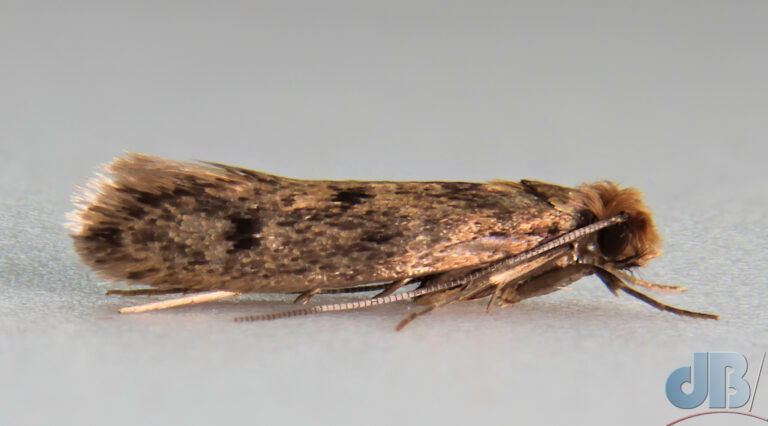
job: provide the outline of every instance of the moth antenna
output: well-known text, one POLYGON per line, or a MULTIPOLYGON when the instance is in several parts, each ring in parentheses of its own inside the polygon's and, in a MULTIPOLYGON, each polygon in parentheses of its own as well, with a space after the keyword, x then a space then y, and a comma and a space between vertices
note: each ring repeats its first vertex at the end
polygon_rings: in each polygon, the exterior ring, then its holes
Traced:
POLYGON ((362 309, 364 308, 407 300, 420 296, 441 291, 459 286, 465 283, 464 278, 458 280, 450 281, 444 283, 429 287, 417 289, 397 294, 351 302, 321 305, 302 309, 273 313, 235 317, 234 322, 245 322, 271 320, 292 317, 301 316, 324 312, 333 312, 362 309))
POLYGON ((488 273, 525 261, 602 229, 629 220, 629 215, 621 214, 610 218, 599 221, 573 231, 519 254, 493 263, 486 267, 481 268, 459 278, 433 286, 413 290, 397 294, 345 303, 329 304, 295 310, 267 314, 263 314, 235 317, 234 322, 245 322, 271 320, 308 315, 316 313, 354 310, 412 299, 416 297, 457 287, 464 285, 488 273))
POLYGON ((321 294, 323 295, 330 294, 346 294, 368 292, 381 292, 375 297, 381 297, 389 295, 410 281, 410 279, 404 279, 392 282, 380 284, 364 285, 346 288, 337 288, 319 289, 317 288, 300 293, 294 300, 294 304, 306 304, 313 296, 321 294))

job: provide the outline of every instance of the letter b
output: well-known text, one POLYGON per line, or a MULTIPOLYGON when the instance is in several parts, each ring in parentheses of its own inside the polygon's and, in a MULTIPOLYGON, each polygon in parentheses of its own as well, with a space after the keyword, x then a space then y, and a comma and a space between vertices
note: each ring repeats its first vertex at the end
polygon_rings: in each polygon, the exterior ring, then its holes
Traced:
POLYGON ((726 395, 728 387, 734 389, 735 393, 728 395, 728 408, 737 408, 743 406, 749 400, 750 394, 750 387, 743 377, 746 373, 747 369, 747 363, 746 359, 742 354, 730 352, 711 352, 709 355, 709 377, 710 383, 709 408, 726 408, 726 395), (730 367, 734 370, 728 375, 726 373, 726 367, 730 367))

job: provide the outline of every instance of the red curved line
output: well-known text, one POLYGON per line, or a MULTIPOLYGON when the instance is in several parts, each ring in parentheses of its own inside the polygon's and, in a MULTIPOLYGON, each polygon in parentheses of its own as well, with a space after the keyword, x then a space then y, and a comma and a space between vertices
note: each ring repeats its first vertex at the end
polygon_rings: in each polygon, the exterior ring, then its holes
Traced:
POLYGON ((716 410, 714 411, 710 411, 702 412, 683 417, 679 419, 667 424, 667 426, 671 426, 684 420, 703 415, 712 414, 718 414, 722 413, 733 414, 737 414, 756 418, 763 421, 768 422, 768 418, 764 418, 748 412, 733 411, 727 410, 716 410))

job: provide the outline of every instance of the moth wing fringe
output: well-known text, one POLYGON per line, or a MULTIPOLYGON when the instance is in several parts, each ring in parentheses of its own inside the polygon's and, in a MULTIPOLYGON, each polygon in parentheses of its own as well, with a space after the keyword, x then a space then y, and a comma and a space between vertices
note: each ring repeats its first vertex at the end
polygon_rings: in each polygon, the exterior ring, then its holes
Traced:
POLYGON ((202 292, 187 296, 150 303, 123 308, 118 311, 120 313, 140 313, 149 311, 166 309, 184 305, 199 304, 230 297, 240 296, 242 293, 226 291, 212 291, 208 292, 202 292))

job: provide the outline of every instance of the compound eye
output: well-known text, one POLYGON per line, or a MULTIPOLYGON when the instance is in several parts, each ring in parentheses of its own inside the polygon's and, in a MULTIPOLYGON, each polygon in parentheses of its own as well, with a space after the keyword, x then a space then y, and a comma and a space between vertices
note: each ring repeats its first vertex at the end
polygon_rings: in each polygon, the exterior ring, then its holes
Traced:
POLYGON ((628 222, 624 222, 619 224, 609 227, 599 231, 597 237, 598 246, 602 255, 609 259, 615 259, 623 253, 629 243, 630 231, 630 227, 628 222))

